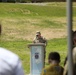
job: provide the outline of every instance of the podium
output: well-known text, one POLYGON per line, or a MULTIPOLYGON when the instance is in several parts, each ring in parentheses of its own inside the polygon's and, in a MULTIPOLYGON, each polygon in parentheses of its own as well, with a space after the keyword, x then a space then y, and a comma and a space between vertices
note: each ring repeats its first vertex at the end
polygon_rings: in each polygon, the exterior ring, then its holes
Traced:
POLYGON ((30 52, 31 50, 30 55, 30 75, 40 75, 42 70, 44 66, 44 53, 45 45, 42 43, 37 43, 39 44, 35 43, 37 44, 29 44, 30 52))

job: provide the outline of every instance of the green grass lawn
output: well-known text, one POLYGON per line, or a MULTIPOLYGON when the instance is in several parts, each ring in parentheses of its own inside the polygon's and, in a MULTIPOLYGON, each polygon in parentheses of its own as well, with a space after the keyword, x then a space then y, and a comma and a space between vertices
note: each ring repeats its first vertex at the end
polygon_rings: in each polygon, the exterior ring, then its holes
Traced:
POLYGON ((8 17, 6 16, 11 17, 33 17, 31 18, 36 17, 42 17, 40 16, 46 17, 44 16, 49 17, 47 16, 51 17, 55 17, 53 16, 58 17, 65 17, 66 15, 66 7, 62 7, 62 8, 59 6, 53 6, 47 5, 45 6, 33 5, 19 4, 17 4, 13 3, 15 4, 10 4, 6 3, 5 5, 1 4, 0 5, 0 16, 4 17, 8 17), (7 9, 8 9, 8 10, 7 11, 7 9), (60 15, 57 15, 58 14, 60 15))
MULTIPOLYGON (((30 49, 28 48, 28 44, 33 43, 30 41, 1 41, 0 43, 0 47, 3 47, 10 50, 15 53, 18 54, 23 64, 24 72, 26 72, 27 75, 30 71, 30 49)), ((61 63, 60 63, 63 67, 63 63, 67 52, 67 40, 64 38, 59 38, 61 39, 56 39, 48 40, 48 44, 46 48, 46 61, 45 66, 48 66, 48 64, 47 60, 48 62, 47 58, 49 53, 53 51, 56 51, 60 53, 61 59, 61 63)))
MULTIPOLYGON (((61 3, 55 2, 51 2, 53 3, 48 3, 43 5, 39 4, 39 5, 32 4, 28 4, 24 3, 26 4, 14 3, 0 3, 0 22, 2 25, 2 35, 0 37, 0 47, 2 47, 6 48, 19 55, 20 59, 21 59, 24 70, 24 73, 25 71, 27 75, 28 74, 30 73, 30 51, 28 47, 26 46, 30 43, 32 43, 32 41, 35 36, 35 32, 37 31, 41 31, 42 35, 47 39, 48 43, 47 47, 46 48, 46 61, 45 65, 48 66, 47 60, 48 54, 52 51, 56 51, 60 53, 61 57, 61 63, 60 63, 63 67, 64 60, 67 53, 67 25, 66 8, 66 3, 59 2, 61 3)), ((75 31, 76 27, 76 3, 73 4, 73 10, 74 8, 73 13, 73 27, 75 31)))

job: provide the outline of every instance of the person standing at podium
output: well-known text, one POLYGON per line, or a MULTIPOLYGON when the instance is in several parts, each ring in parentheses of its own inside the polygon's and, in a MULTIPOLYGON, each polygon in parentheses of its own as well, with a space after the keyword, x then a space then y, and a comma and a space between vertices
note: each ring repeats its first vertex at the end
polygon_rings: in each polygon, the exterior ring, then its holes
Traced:
MULTIPOLYGON (((38 31, 36 33, 35 39, 34 37, 33 43, 44 43, 46 48, 47 45, 47 41, 42 35, 41 37, 41 33, 42 32, 38 31)), ((44 48, 44 63, 45 63, 46 51, 44 48)))
POLYGON ((44 43, 46 47, 47 44, 47 40, 43 37, 42 38, 41 33, 42 32, 38 31, 36 33, 35 39, 34 37, 33 43, 44 43))

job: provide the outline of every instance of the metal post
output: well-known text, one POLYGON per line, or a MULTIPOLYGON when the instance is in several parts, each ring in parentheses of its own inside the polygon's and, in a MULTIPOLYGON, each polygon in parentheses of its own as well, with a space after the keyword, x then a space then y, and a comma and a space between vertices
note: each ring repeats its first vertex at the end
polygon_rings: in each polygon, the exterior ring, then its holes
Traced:
POLYGON ((68 75, 73 75, 73 63, 72 59, 73 61, 72 54, 72 0, 67 0, 67 16, 68 24, 67 22, 68 26, 68 75))

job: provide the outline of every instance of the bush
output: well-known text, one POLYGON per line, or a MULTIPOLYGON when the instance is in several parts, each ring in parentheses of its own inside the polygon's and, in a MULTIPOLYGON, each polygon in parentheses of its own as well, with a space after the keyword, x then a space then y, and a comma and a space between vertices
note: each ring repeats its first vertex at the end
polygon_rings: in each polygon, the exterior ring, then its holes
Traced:
POLYGON ((7 0, 7 2, 14 3, 17 1, 15 0, 7 0))

